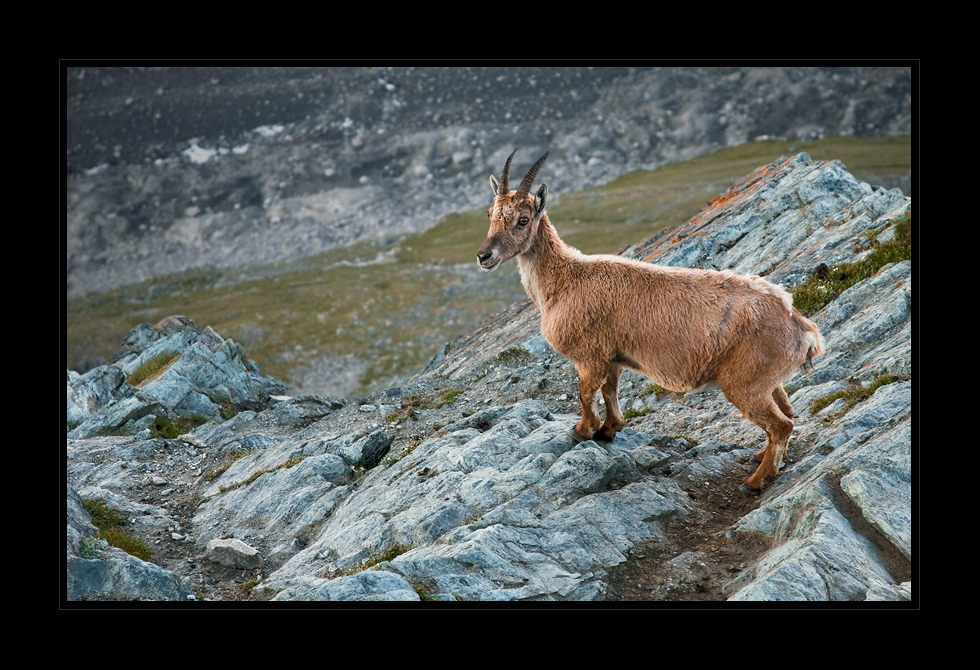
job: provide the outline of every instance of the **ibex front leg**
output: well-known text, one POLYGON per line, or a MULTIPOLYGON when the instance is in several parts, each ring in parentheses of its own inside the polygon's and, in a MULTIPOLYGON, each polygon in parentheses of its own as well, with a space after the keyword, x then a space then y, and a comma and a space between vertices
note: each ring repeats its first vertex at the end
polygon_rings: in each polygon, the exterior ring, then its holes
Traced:
POLYGON ((582 407, 582 416, 575 428, 576 437, 581 440, 596 439, 611 441, 619 430, 625 425, 618 401, 618 387, 622 366, 614 363, 600 364, 581 362, 575 365, 579 373, 579 394, 582 407), (596 396, 596 392, 601 389, 606 408, 606 416, 601 428, 596 396))
POLYGON ((582 441, 592 439, 600 422, 596 397, 596 393, 605 380, 605 366, 597 367, 593 364, 581 362, 576 364, 576 368, 579 374, 579 393, 582 410, 581 418, 574 430, 577 438, 582 441))
POLYGON ((602 394, 606 408, 604 421, 601 427, 596 431, 595 438, 606 441, 612 441, 618 431, 622 429, 625 425, 618 399, 618 390, 620 378, 623 368, 620 364, 612 363, 607 368, 605 380, 601 387, 602 394))

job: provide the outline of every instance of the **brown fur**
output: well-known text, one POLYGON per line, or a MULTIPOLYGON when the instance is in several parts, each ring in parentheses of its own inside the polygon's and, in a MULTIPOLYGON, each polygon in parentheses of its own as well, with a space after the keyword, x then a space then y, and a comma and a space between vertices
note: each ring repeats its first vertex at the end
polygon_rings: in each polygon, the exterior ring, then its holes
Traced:
MULTIPOLYGON (((504 192, 493 180, 495 199, 489 211, 491 224, 487 240, 477 254, 481 268, 490 271, 516 255, 524 288, 541 312, 541 333, 554 349, 574 363, 578 372, 582 417, 574 429, 579 438, 611 440, 624 424, 618 400, 618 384, 623 367, 634 369, 670 391, 686 391, 716 384, 741 414, 767 432, 767 447, 755 455, 760 464, 746 484, 760 490, 764 480, 776 474, 793 428, 793 411, 781 383, 789 374, 824 350, 817 327, 792 307, 791 297, 782 289, 758 277, 741 276, 728 272, 659 266, 617 256, 582 254, 561 241, 544 211, 548 190, 543 184, 535 196, 517 190, 504 192), (595 391, 601 390, 606 406, 605 420, 600 427, 595 391)), ((506 184, 510 158, 502 182, 506 184)))

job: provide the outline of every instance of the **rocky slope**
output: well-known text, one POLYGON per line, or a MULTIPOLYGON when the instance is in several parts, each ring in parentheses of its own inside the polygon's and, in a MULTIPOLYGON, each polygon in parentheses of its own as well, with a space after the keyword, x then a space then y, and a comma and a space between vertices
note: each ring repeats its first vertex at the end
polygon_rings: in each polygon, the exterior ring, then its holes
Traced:
POLYGON ((279 68, 67 68, 67 181, 66 290, 69 298, 180 271, 208 267, 227 270, 313 254, 363 239, 387 240, 426 229, 450 212, 486 206, 486 175, 496 174, 514 146, 536 156, 550 150, 548 185, 555 194, 605 182, 632 169, 648 169, 767 136, 806 141, 834 135, 884 136, 911 133, 911 72, 909 67, 749 68, 663 67, 279 68))
MULTIPOLYGON (((536 309, 520 302, 447 346, 422 374, 360 402, 313 396, 287 397, 234 343, 179 317, 133 329, 115 364, 68 377, 68 599, 271 599, 275 601, 434 600, 463 601, 728 600, 912 601, 912 262, 889 263, 813 315, 828 348, 810 375, 796 374, 786 382, 798 419, 783 472, 758 498, 737 491, 764 436, 715 391, 680 396, 661 392, 633 373, 624 374, 620 399, 634 417, 612 443, 577 442, 567 434, 577 419, 576 373, 539 335, 536 309), (105 501, 155 552, 150 564, 99 542, 77 497, 105 501), (864 385, 866 396, 847 410, 843 398, 810 416, 815 400, 864 385), (164 417, 201 424, 178 437, 160 436, 164 417), (139 383, 126 378, 153 359, 155 372, 139 383)), ((789 288, 824 266, 856 260, 896 233, 893 223, 911 212, 911 200, 898 190, 875 189, 854 179, 839 162, 813 162, 803 153, 760 168, 714 200, 689 223, 624 251, 634 257, 666 264, 760 273, 789 288)))

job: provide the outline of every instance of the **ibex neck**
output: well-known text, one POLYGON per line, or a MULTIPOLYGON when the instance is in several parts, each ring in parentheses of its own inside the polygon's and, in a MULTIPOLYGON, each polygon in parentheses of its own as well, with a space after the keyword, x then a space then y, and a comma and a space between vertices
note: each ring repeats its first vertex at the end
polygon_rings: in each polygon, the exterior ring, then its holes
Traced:
POLYGON ((517 259, 523 286, 531 299, 542 311, 555 299, 561 295, 568 282, 571 264, 579 253, 563 243, 545 213, 541 218, 534 243, 527 251, 519 255, 517 259))

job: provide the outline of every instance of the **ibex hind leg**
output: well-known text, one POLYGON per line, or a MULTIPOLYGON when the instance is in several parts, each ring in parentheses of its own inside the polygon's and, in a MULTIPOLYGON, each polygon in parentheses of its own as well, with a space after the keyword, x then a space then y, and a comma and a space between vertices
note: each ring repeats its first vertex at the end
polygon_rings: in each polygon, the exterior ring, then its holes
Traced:
POLYGON ((771 395, 784 416, 792 420, 794 418, 795 414, 794 410, 782 385, 783 384, 778 384, 771 395))
MULTIPOLYGON (((782 385, 780 383, 772 393, 773 398, 782 414, 788 419, 792 420, 795 415, 794 410, 782 385)), ((764 449, 754 454, 754 461, 761 463, 765 456, 767 449, 764 449)), ((781 461, 785 448, 779 455, 781 461)), ((777 471, 781 464, 777 462, 776 465, 777 471)))
POLYGON ((755 472, 746 481, 745 486, 751 492, 756 493, 760 491, 765 480, 776 475, 778 471, 779 462, 786 450, 793 427, 793 423, 781 410, 782 401, 789 406, 785 393, 780 386, 778 391, 755 393, 726 392, 726 396, 745 417, 764 430, 768 439, 766 448, 754 455, 759 464, 755 472))

